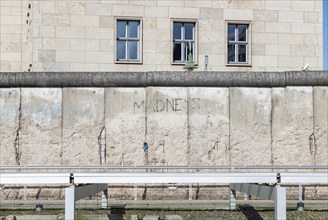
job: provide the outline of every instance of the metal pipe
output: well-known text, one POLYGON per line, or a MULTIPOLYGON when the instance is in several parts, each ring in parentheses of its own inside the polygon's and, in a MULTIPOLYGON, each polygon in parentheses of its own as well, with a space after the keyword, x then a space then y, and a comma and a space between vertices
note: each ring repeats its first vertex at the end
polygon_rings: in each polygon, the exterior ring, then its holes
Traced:
POLYGON ((187 72, 164 72, 156 71, 154 72, 0 72, 0 88, 11 87, 101 87, 146 87, 150 86, 175 87, 275 87, 298 86, 328 86, 328 71, 313 71, 267 72, 215 72, 211 71, 205 72, 194 72, 191 74, 187 72))

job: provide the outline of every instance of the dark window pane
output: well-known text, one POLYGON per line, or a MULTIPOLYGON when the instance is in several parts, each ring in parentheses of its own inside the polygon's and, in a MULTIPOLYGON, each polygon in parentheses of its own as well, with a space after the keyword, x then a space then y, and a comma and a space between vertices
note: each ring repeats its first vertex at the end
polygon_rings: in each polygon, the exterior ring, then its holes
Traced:
POLYGON ((125 39, 126 35, 126 21, 117 21, 117 36, 118 38, 120 37, 124 37, 125 39))
POLYGON ((236 25, 230 25, 229 23, 228 28, 228 41, 235 41, 235 31, 236 25))
POLYGON ((193 32, 194 24, 190 23, 185 23, 184 27, 185 31, 185 39, 188 40, 193 40, 193 32))
POLYGON ((130 41, 129 44, 129 59, 138 59, 138 42, 136 41, 130 41))
POLYGON ((246 45, 239 45, 238 52, 238 62, 246 62, 246 53, 247 55, 246 51, 246 47, 247 49, 246 45))
POLYGON ((138 32, 139 22, 137 21, 129 21, 129 37, 132 38, 138 38, 138 32))
POLYGON ((238 35, 239 41, 246 41, 247 29, 247 25, 238 25, 238 29, 239 37, 238 35))
POLYGON ((126 59, 126 41, 117 41, 117 60, 126 59))
POLYGON ((181 35, 182 23, 174 23, 173 31, 173 35, 174 39, 181 39, 181 35))
POLYGON ((176 61, 181 61, 181 53, 182 45, 180 43, 176 43, 175 45, 174 43, 173 54, 173 60, 176 61))
POLYGON ((229 44, 228 47, 228 62, 235 62, 235 45, 231 44, 229 44))

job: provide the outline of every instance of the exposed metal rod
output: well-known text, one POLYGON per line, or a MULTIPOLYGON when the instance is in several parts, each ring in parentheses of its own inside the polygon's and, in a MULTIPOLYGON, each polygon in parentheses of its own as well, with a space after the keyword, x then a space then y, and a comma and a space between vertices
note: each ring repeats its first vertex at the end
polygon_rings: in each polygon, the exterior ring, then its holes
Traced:
POLYGON ((209 169, 267 169, 288 169, 299 170, 316 169, 320 170, 324 169, 328 169, 328 165, 229 165, 207 166, 87 166, 83 165, 79 166, 31 166, 25 165, 27 166, 0 166, 0 170, 43 170, 41 169, 54 170, 52 169, 58 170, 79 169, 79 170, 83 169, 87 170, 88 169, 132 169, 136 170, 141 169, 190 169, 196 170, 209 169))
POLYGON ((176 87, 275 87, 298 86, 328 86, 328 71, 300 71, 278 72, 212 72, 214 71, 188 73, 189 72, 170 72, 156 71, 154 72, 0 72, 0 88, 13 87, 67 87, 147 87, 151 86, 176 87))

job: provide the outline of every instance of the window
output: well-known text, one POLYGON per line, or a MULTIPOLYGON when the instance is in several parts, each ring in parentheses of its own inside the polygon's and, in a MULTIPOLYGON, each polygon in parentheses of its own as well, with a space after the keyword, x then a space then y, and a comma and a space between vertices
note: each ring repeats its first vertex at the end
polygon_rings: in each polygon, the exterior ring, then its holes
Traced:
POLYGON ((141 62, 141 52, 140 38, 141 40, 140 33, 140 20, 122 20, 118 19, 117 21, 116 32, 116 61, 121 62, 119 61, 126 62, 141 62))
POLYGON ((173 63, 185 63, 188 59, 188 54, 192 54, 193 61, 195 62, 195 56, 196 52, 195 43, 195 22, 173 22, 173 63))
POLYGON ((248 34, 249 24, 230 24, 229 22, 228 26, 227 47, 227 60, 228 64, 249 64, 248 55, 248 50, 249 38, 248 34))

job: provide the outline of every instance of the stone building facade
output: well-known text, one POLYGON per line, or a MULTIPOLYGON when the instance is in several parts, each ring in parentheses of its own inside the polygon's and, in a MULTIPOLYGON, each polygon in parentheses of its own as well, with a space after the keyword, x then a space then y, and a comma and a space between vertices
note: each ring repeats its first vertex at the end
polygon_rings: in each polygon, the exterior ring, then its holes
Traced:
POLYGON ((195 71, 207 70, 212 71, 274 71, 301 70, 307 63, 313 71, 323 68, 322 30, 323 0, 218 0, 96 0, 41 0, 35 1, 21 0, 17 1, 1 0, 0 4, 1 10, 1 71, 164 71, 184 71, 184 64, 190 53, 197 67, 195 71))

